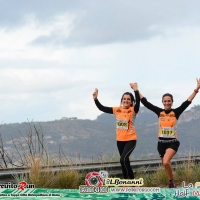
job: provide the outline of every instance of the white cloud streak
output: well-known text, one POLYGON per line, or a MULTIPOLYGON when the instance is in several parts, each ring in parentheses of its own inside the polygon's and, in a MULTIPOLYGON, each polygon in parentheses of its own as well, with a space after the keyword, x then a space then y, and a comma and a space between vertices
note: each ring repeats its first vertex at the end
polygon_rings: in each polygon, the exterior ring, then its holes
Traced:
MULTIPOLYGON (((196 86, 195 78, 200 76, 200 60, 199 56, 200 34, 199 14, 200 2, 196 1, 142 1, 128 1, 111 0, 104 2, 95 0, 89 1, 67 1, 61 0, 57 2, 51 0, 47 1, 0 1, 1 5, 0 10, 0 93, 0 120, 6 123, 26 121, 27 117, 36 121, 44 121, 58 119, 65 117, 74 117, 89 119, 94 119, 101 113, 96 107, 92 98, 92 93, 97 86, 99 90, 99 98, 104 106, 118 106, 122 93, 132 90, 128 87, 130 82, 137 81, 142 92, 152 103, 162 107, 161 96, 168 91, 174 95, 174 107, 179 106, 190 94, 196 86)), ((193 100, 193 104, 199 104, 199 95, 193 100)))

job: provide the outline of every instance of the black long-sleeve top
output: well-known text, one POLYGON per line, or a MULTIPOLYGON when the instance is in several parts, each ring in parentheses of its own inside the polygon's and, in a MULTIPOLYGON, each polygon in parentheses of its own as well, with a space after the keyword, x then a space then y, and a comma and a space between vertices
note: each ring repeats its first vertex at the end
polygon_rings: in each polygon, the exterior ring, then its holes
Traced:
POLYGON ((137 137, 135 127, 135 123, 136 113, 138 113, 140 104, 139 92, 137 91, 135 91, 135 95, 136 101, 135 105, 128 108, 127 109, 122 106, 114 107, 106 107, 100 104, 100 103, 97 98, 95 101, 96 106, 100 109, 98 110, 100 110, 106 113, 113 114, 116 116, 116 137, 117 141, 126 141, 137 140, 137 137))
POLYGON ((141 100, 142 104, 146 107, 152 111, 158 116, 158 120, 159 126, 158 135, 159 139, 173 139, 178 137, 177 130, 177 122, 179 117, 182 113, 191 103, 191 102, 187 100, 184 102, 178 107, 174 109, 166 110, 162 108, 160 108, 154 105, 147 101, 147 100, 144 96, 141 100))
MULTIPOLYGON (((100 103, 98 99, 93 100, 95 101, 95 103, 99 110, 103 111, 104 112, 109 114, 113 114, 113 109, 112 107, 108 107, 104 106, 100 103)), ((140 102, 139 92, 138 91, 134 91, 135 93, 135 97, 136 103, 135 101, 134 109, 135 113, 138 113, 139 112, 140 102)))

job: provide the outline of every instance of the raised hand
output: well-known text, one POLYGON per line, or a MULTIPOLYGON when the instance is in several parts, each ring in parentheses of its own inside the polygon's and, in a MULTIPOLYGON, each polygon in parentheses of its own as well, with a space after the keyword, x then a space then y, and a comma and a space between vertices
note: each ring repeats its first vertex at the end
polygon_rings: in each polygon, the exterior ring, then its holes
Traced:
POLYGON ((98 89, 96 87, 95 90, 93 94, 93 98, 94 100, 97 99, 98 95, 98 89))
POLYGON ((199 79, 197 78, 196 77, 197 82, 197 86, 196 90, 199 90, 200 88, 200 77, 199 79))
POLYGON ((135 81, 135 83, 130 83, 130 87, 135 91, 139 90, 138 89, 138 85, 135 81))
POLYGON ((197 82, 196 90, 195 88, 193 92, 188 98, 188 102, 189 100, 191 102, 199 91, 200 87, 200 78, 196 78, 197 82))

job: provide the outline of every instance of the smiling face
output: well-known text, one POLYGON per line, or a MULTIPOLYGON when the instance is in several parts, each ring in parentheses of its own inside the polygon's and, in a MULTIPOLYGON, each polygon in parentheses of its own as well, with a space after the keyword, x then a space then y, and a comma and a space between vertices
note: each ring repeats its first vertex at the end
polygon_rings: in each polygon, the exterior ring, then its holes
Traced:
POLYGON ((169 96, 164 96, 162 100, 163 106, 164 104, 164 109, 166 110, 170 110, 172 106, 173 102, 171 97, 169 96))
POLYGON ((131 96, 126 94, 124 94, 122 98, 122 102, 121 100, 122 105, 124 108, 128 108, 132 106, 131 96))

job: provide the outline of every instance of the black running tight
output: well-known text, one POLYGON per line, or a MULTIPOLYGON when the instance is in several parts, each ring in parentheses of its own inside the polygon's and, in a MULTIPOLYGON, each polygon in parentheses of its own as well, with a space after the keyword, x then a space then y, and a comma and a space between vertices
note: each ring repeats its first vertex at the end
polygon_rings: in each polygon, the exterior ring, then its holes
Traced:
POLYGON ((117 141, 117 145, 120 155, 120 162, 122 167, 122 171, 124 179, 134 179, 134 176, 133 171, 130 165, 129 157, 132 152, 134 149, 136 145, 136 140, 132 140, 130 141, 117 141))

